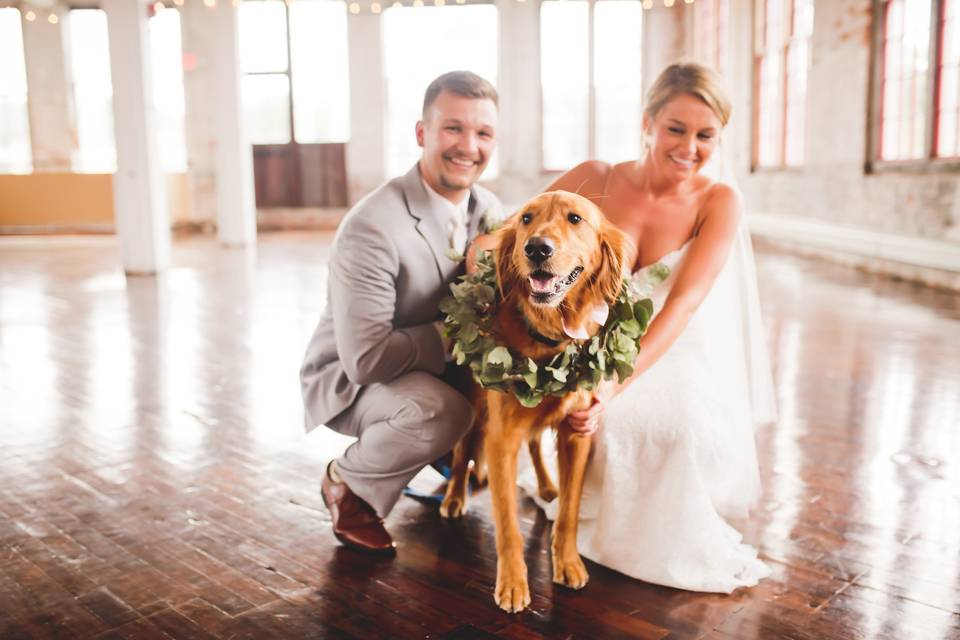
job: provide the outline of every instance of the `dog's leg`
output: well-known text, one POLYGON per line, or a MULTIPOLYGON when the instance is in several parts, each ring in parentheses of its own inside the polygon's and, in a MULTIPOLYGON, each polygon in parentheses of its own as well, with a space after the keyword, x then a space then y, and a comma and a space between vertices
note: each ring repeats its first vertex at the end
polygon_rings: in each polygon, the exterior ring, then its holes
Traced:
POLYGON ((580 502, 586 466, 591 446, 591 437, 576 434, 563 422, 558 430, 558 448, 560 489, 559 496, 559 512, 553 528, 552 550, 554 575, 552 581, 578 590, 585 586, 589 577, 577 548, 577 532, 580 502))
POLYGON ((538 494, 543 501, 550 502, 558 496, 558 492, 549 473, 544 464, 540 441, 542 433, 538 433, 528 438, 528 448, 530 455, 536 474, 538 486, 538 494))
MULTIPOLYGON (((485 459, 485 447, 483 443, 483 435, 477 442, 472 471, 476 483, 475 488, 480 488, 486 486, 487 482, 487 469, 485 459)), ((476 409, 477 415, 477 425, 482 426, 484 430, 483 433, 486 434, 487 412, 487 407, 485 401, 476 409)))
POLYGON ((444 518, 460 518, 467 512, 467 493, 469 473, 469 463, 471 459, 476 460, 478 451, 482 446, 482 438, 483 430, 478 423, 459 441, 454 449, 451 472, 444 498, 440 507, 440 515, 444 518))
POLYGON ((514 423, 505 429, 501 419, 502 408, 491 402, 490 413, 490 427, 485 441, 490 487, 495 521, 497 558, 497 574, 494 597, 496 604, 502 609, 509 612, 519 612, 529 605, 531 600, 527 577, 527 569, 522 554, 523 546, 518 524, 516 486, 517 455, 523 439, 523 432, 514 423))

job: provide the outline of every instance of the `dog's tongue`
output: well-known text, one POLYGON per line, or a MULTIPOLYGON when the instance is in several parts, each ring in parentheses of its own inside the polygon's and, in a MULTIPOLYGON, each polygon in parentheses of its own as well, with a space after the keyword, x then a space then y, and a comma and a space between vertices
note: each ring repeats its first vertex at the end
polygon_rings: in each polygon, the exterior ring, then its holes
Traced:
POLYGON ((555 284, 558 278, 555 276, 542 277, 544 276, 530 276, 529 279, 532 291, 540 293, 545 292, 553 292, 555 288, 555 284))

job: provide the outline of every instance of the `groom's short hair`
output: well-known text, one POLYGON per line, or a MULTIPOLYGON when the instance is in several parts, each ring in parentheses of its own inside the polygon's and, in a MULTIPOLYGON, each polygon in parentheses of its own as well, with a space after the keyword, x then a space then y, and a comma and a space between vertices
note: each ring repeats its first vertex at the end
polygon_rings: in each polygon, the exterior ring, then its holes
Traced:
POLYGON ((452 71, 443 74, 431 82, 426 91, 424 96, 422 116, 426 118, 428 110, 441 92, 446 91, 462 97, 479 99, 484 98, 492 100, 496 107, 499 108, 498 93, 491 83, 478 75, 469 71, 452 71))

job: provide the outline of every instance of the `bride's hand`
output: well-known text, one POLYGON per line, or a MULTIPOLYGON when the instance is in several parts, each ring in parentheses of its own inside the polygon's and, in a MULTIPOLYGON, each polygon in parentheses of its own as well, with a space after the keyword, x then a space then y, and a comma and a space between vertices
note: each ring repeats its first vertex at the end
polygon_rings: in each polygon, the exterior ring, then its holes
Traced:
POLYGON ((593 434, 599 429, 605 408, 605 403, 612 398, 616 390, 616 385, 611 382, 603 381, 598 387, 592 399, 591 404, 587 409, 569 414, 566 419, 567 424, 573 431, 579 435, 589 436, 593 434))

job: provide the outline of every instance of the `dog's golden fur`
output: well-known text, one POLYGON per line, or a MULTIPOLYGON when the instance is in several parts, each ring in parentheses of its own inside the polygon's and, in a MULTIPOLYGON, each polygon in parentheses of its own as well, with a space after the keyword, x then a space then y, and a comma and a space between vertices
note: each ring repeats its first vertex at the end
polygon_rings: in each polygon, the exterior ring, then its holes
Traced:
MULTIPOLYGON (((584 473, 591 444, 590 437, 577 434, 564 424, 564 417, 591 404, 592 392, 582 390, 562 396, 547 396, 536 408, 524 408, 512 394, 475 387, 473 394, 477 411, 477 423, 454 450, 453 473, 440 512, 445 517, 458 517, 465 511, 467 481, 471 459, 478 479, 484 481, 484 460, 489 479, 495 519, 498 566, 494 599, 501 608, 512 612, 521 611, 531 602, 517 518, 516 478, 518 449, 526 440, 537 472, 540 496, 549 499, 559 495, 559 512, 552 532, 553 581, 579 590, 589 578, 576 547, 577 522, 584 473), (554 485, 543 465, 538 443, 541 432, 548 424, 558 428, 559 491, 554 485)), ((612 304, 620 290, 628 238, 606 220, 597 207, 587 199, 564 191, 541 194, 526 204, 498 231, 498 245, 494 255, 501 296, 493 326, 500 343, 508 346, 515 354, 541 361, 563 350, 569 340, 563 327, 583 327, 592 336, 600 329, 590 312, 600 303, 612 304), (546 271, 558 276, 557 295, 547 302, 534 299, 530 277, 546 271), (531 238, 550 240, 554 252, 543 264, 536 264, 525 256, 524 248, 531 238), (558 343, 554 347, 533 337, 530 329, 558 343), (581 267, 580 275, 564 290, 564 279, 581 267)))

